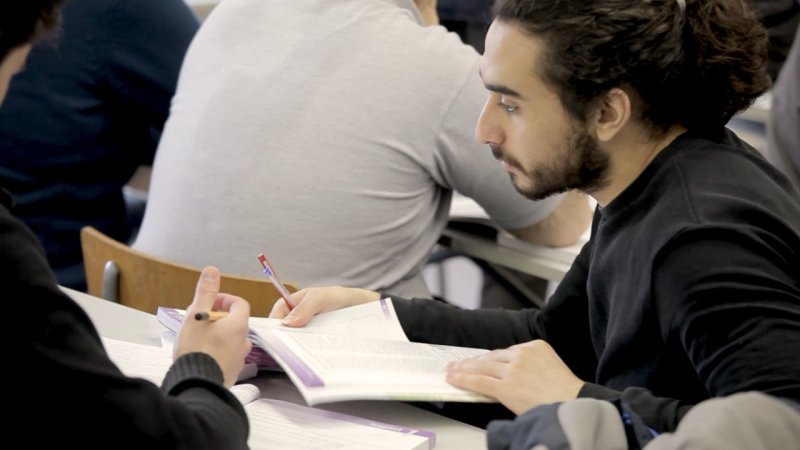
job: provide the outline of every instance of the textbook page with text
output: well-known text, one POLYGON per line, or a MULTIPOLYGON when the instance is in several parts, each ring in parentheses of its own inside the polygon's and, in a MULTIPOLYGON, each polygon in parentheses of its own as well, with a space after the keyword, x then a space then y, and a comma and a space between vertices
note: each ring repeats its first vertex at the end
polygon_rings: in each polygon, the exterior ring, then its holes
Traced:
MULTIPOLYGON (((436 436, 433 432, 374 421, 346 414, 317 409, 284 401, 262 398, 258 387, 251 384, 237 384, 229 389, 244 406, 250 425, 249 447, 253 450, 296 449, 301 450, 327 448, 337 448, 357 450, 371 450, 377 448, 392 450, 429 450, 435 448, 436 436)), ((171 351, 164 348, 102 337, 103 343, 111 359, 127 376, 143 378, 160 385, 172 363, 171 351)))
MULTIPOLYGON (((309 405, 349 400, 451 401, 458 402, 496 402, 491 398, 455 387, 445 381, 447 363, 485 354, 489 350, 410 342, 403 331, 390 298, 385 299, 319 314, 304 327, 292 328, 282 325, 279 319, 250 317, 250 337, 256 346, 265 350, 284 370, 309 405)), ((157 316, 165 316, 168 309, 172 317, 183 317, 186 311, 160 307, 157 316)))
POLYGON ((309 405, 347 400, 395 400, 418 401, 492 402, 496 400, 449 385, 445 379, 447 363, 485 354, 489 350, 410 342, 403 331, 390 298, 320 314, 312 319, 306 327, 292 328, 281 325, 278 319, 251 318, 250 327, 258 338, 255 342, 266 350, 283 368, 309 405))

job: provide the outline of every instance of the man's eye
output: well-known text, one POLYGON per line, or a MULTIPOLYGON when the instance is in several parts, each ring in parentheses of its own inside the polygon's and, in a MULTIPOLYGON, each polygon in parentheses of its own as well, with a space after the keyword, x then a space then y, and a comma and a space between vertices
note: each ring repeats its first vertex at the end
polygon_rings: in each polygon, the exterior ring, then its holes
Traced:
POLYGON ((504 103, 502 101, 498 103, 500 107, 504 109, 507 113, 511 113, 515 112, 518 108, 519 107, 509 105, 504 103))

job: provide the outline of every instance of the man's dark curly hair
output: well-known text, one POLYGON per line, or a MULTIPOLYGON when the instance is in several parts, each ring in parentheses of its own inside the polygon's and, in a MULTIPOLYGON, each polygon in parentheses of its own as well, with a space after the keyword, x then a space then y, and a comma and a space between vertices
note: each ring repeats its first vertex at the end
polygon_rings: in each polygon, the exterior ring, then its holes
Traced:
POLYGON ((771 85, 766 71, 767 51, 767 33, 744 0, 685 0, 685 11, 676 0, 497 0, 493 9, 496 20, 518 26, 527 33, 543 41, 546 50, 534 71, 559 94, 564 107, 576 118, 586 120, 590 107, 613 87, 635 89, 634 113, 653 125, 656 133, 678 123, 692 130, 723 126, 737 112, 746 108, 771 85))
POLYGON ((62 0, 1 0, 0 5, 0 61, 4 59, 12 49, 31 42, 42 33, 53 31, 59 26, 61 17, 60 10, 62 0))

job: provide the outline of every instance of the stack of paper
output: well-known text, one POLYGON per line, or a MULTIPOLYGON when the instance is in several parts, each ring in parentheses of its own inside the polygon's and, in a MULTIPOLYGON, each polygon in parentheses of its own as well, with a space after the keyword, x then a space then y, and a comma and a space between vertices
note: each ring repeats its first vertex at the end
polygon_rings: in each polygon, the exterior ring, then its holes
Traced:
MULTIPOLYGON (((231 391, 243 404, 250 423, 250 435, 248 441, 250 448, 256 450, 340 448, 358 450, 371 450, 377 448, 395 450, 427 450, 435 448, 435 434, 427 431, 407 428, 364 419, 344 414, 321 410, 282 401, 262 398, 258 388, 250 383, 232 386, 231 391)), ((160 385, 172 362, 171 351, 163 348, 106 338, 102 339, 110 357, 125 375, 146 379, 160 385)))

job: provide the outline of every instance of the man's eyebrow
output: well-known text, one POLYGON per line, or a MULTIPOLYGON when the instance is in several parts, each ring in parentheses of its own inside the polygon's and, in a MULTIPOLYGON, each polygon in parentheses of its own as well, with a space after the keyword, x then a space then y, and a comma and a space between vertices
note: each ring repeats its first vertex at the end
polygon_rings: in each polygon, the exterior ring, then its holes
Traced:
POLYGON ((521 94, 514 90, 508 87, 499 85, 487 84, 485 83, 484 85, 487 90, 501 94, 517 98, 521 100, 524 99, 521 94))
MULTIPOLYGON (((484 85, 487 90, 501 94, 517 98, 524 101, 524 97, 518 92, 506 86, 491 84, 484 82, 484 85)), ((479 74, 483 79, 483 77, 481 72, 479 68, 479 74)))

